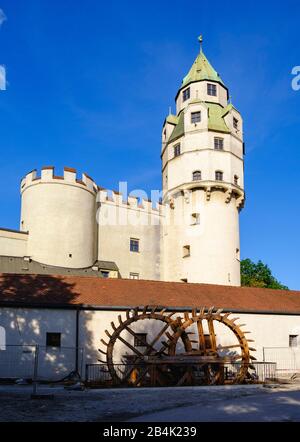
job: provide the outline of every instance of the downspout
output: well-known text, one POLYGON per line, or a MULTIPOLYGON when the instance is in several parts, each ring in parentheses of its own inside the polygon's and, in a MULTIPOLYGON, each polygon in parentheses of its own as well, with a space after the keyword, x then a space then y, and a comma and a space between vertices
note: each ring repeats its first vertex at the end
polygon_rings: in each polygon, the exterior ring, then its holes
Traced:
POLYGON ((79 318, 80 310, 78 307, 76 310, 76 331, 75 356, 75 369, 76 373, 79 373, 79 366, 78 362, 79 356, 79 318))

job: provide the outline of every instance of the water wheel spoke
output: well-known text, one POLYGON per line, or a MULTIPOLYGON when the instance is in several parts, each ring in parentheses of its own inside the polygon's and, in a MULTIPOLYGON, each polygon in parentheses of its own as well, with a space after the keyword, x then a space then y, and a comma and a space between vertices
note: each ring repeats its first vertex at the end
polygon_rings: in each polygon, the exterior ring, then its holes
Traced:
MULTIPOLYGON (((157 351, 154 347, 154 346, 157 342, 163 335, 165 333, 169 326, 168 322, 167 324, 164 325, 164 326, 151 342, 149 345, 150 349, 149 347, 144 354, 147 355, 151 354, 151 352, 152 350, 154 354, 158 352, 157 351)), ((164 346, 163 350, 165 348, 164 346)))
POLYGON ((210 317, 208 320, 208 325, 210 336, 211 345, 211 349, 214 351, 216 351, 217 347, 216 342, 216 337, 214 328, 213 319, 210 317))
POLYGON ((204 332, 203 327, 202 321, 200 318, 197 322, 197 326, 199 341, 199 349, 205 351, 206 347, 204 332))

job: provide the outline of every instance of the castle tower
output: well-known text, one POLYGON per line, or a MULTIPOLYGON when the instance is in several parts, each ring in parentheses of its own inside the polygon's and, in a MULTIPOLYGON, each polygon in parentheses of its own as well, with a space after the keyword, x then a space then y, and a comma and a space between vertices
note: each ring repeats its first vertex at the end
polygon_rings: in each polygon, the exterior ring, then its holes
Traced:
POLYGON ((39 177, 36 170, 27 174, 21 182, 21 196, 22 200, 21 219, 21 231, 29 231, 27 251, 28 256, 34 260, 45 264, 70 268, 85 268, 93 265, 97 257, 96 201, 97 187, 93 180, 84 173, 81 180, 77 178, 75 169, 65 168, 63 177, 55 176, 53 167, 43 167, 39 177))
POLYGON ((243 206, 244 198, 243 157, 244 153, 243 134, 243 123, 241 115, 233 105, 228 103, 228 90, 218 74, 211 65, 202 51, 202 37, 200 37, 200 52, 187 75, 183 80, 176 97, 176 115, 168 115, 164 123, 162 133, 162 163, 163 201, 167 206, 167 215, 163 231, 162 243, 163 253, 163 279, 169 281, 181 281, 240 286, 240 265, 239 212, 243 206))

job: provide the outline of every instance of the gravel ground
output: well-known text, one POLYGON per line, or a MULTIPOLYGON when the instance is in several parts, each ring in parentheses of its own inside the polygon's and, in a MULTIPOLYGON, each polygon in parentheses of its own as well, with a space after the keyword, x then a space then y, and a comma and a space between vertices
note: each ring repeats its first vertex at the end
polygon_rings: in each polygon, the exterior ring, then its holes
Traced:
POLYGON ((112 389, 73 391, 66 390, 62 387, 38 386, 38 394, 54 394, 54 399, 31 399, 32 386, 4 385, 0 387, 0 404, 1 408, 0 421, 5 422, 33 421, 38 422, 88 422, 141 421, 176 421, 239 420, 241 415, 242 419, 251 420, 251 415, 255 421, 262 417, 264 403, 271 413, 272 404, 277 403, 277 416, 282 411, 283 420, 300 421, 300 385, 294 385, 274 386, 274 388, 265 388, 261 385, 201 387, 121 389, 112 389), (220 414, 218 417, 216 411, 220 414))

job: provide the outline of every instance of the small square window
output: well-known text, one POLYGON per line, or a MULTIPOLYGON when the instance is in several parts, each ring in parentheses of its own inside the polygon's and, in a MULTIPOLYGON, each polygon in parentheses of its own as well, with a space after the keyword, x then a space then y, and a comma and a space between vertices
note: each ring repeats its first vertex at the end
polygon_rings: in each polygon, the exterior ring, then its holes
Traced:
POLYGON ((224 148, 224 140, 223 138, 215 137, 214 140, 214 149, 217 150, 223 150, 224 148))
POLYGON ((298 335, 289 335, 289 347, 297 347, 298 345, 298 335))
POLYGON ((143 347, 147 346, 147 333, 136 333, 134 337, 134 346, 137 347, 143 347))
POLYGON ((61 333, 57 333, 47 332, 46 335, 46 346, 53 347, 61 347, 61 333))
POLYGON ((201 121, 201 112, 199 111, 197 112, 192 112, 191 115, 191 123, 194 124, 195 124, 201 121))
POLYGON ((133 252, 139 252, 139 239, 135 239, 131 238, 130 241, 130 251, 133 252))
POLYGON ((217 86, 214 84, 208 83, 207 86, 207 94, 211 96, 217 96, 217 86))
POLYGON ((184 90, 183 93, 183 101, 185 101, 189 99, 190 97, 190 88, 188 88, 184 90))
POLYGON ((187 245, 183 246, 183 258, 189 257, 190 255, 190 245, 187 245))
POLYGON ((101 271, 101 274, 102 278, 109 278, 109 271, 101 271))
POLYGON ((139 273, 130 273, 130 276, 129 274, 130 279, 139 279, 139 273))
POLYGON ((174 157, 176 157, 180 155, 181 153, 181 151, 180 144, 178 144, 174 146, 174 157))

